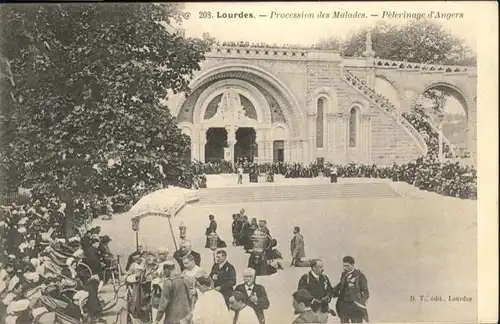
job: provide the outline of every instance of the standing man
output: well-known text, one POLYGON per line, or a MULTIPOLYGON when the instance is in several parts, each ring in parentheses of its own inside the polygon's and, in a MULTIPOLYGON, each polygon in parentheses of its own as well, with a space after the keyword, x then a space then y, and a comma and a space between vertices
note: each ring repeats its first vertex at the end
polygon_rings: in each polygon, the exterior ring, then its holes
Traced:
POLYGON ((328 307, 333 294, 333 289, 330 281, 326 274, 324 274, 324 265, 322 260, 318 259, 314 259, 310 261, 311 267, 311 271, 303 275, 299 281, 298 286, 298 290, 304 289, 308 291, 314 298, 311 304, 311 309, 318 314, 320 323, 327 323, 328 319, 328 313, 336 314, 328 307))
POLYGON ((367 322, 369 321, 368 314, 366 306, 366 302, 369 297, 369 291, 366 277, 361 271, 355 268, 355 261, 353 257, 349 256, 345 256, 343 259, 343 266, 344 270, 340 279, 340 283, 335 286, 333 290, 333 296, 338 297, 336 307, 341 323, 362 323, 363 319, 367 322))
POLYGON ((172 263, 166 263, 164 266, 164 276, 166 277, 161 294, 157 313, 153 323, 158 324, 165 315, 163 324, 179 324, 184 322, 189 323, 192 316, 192 308, 193 302, 189 293, 189 283, 180 275, 174 275, 173 277, 171 273, 175 268, 172 263))
POLYGON ((188 241, 182 241, 180 244, 179 250, 175 251, 173 255, 174 258, 179 264, 182 272, 184 269, 183 258, 189 255, 192 255, 197 266, 200 266, 201 262, 201 258, 200 254, 196 252, 191 250, 191 243, 188 241))
POLYGON ((240 163, 237 169, 238 178, 237 183, 238 184, 242 184, 243 174, 244 170, 242 164, 240 163))
POLYGON ((255 278, 256 274, 255 270, 251 268, 246 268, 243 273, 244 284, 241 284, 235 287, 235 292, 240 292, 244 296, 244 300, 245 304, 251 307, 255 312, 260 324, 265 324, 264 310, 268 309, 270 305, 265 288, 261 285, 255 283, 255 278))
POLYGON ((227 254, 225 250, 220 250, 216 252, 215 263, 212 268, 209 276, 213 281, 215 289, 220 292, 223 296, 228 307, 229 304, 229 298, 232 296, 233 288, 236 284, 236 272, 234 267, 231 263, 227 262, 227 254))
POLYGON ((294 237, 291 241, 291 252, 292 260, 291 265, 294 266, 299 266, 300 261, 301 263, 301 258, 305 258, 305 245, 303 236, 300 232, 300 228, 296 225, 293 230, 294 237))
POLYGON ((222 294, 214 289, 212 280, 208 276, 203 276, 196 279, 198 288, 201 294, 194 307, 192 322, 194 324, 232 324, 232 319, 227 307, 226 303, 222 294))
POLYGON ((233 220, 231 228, 232 229, 233 241, 233 246, 239 246, 241 227, 242 229, 242 223, 240 219, 240 215, 238 214, 233 214, 232 216, 233 220))
POLYGON ((245 302, 245 294, 238 291, 234 291, 229 301, 230 309, 234 311, 234 315, 233 324, 259 324, 259 321, 255 313, 252 308, 248 306, 245 302))

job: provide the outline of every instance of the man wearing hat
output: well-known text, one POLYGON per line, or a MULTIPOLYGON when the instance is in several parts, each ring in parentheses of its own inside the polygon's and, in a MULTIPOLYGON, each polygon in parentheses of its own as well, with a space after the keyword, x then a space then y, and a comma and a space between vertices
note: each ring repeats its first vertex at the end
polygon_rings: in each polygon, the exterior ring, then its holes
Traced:
POLYGON ((293 299, 293 306, 295 314, 299 314, 293 322, 293 324, 304 323, 321 323, 321 319, 319 317, 317 313, 313 312, 311 308, 311 304, 314 298, 307 290, 303 289, 297 291, 292 295, 293 299))
POLYGON ((200 267, 201 262, 201 258, 200 254, 192 250, 191 249, 191 243, 188 241, 182 241, 180 244, 179 250, 175 251, 173 255, 174 259, 178 262, 181 268, 181 271, 184 271, 185 269, 183 262, 183 259, 189 255, 192 255, 194 259, 195 264, 200 267))

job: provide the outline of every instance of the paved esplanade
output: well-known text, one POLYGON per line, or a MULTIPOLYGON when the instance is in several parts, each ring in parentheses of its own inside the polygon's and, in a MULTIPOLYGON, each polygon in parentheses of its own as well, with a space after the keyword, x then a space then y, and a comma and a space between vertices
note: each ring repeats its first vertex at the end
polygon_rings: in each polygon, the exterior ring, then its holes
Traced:
MULTIPOLYGON (((226 242, 231 243, 231 215, 244 207, 249 216, 267 220, 271 233, 279 242, 278 247, 286 259, 282 261, 285 269, 272 276, 258 277, 258 282, 267 288, 271 305, 266 313, 267 323, 290 323, 293 316, 291 296, 301 275, 306 272, 308 268, 290 268, 289 245, 292 235, 293 226, 299 225, 305 238, 307 258, 320 257, 325 261, 326 272, 334 282, 340 278, 341 258, 345 255, 352 255, 369 280, 370 296, 368 303, 371 322, 444 321, 475 321, 477 316, 476 217, 476 202, 441 196, 433 193, 425 192, 404 184, 397 184, 396 188, 401 197, 395 198, 370 198, 303 201, 255 202, 230 205, 194 205, 185 207, 173 221, 174 231, 178 236, 178 226, 182 220, 186 224, 188 237, 192 241, 193 249, 201 253, 203 268, 208 271, 212 265, 212 252, 204 248, 205 240, 204 232, 208 222, 208 214, 214 214, 218 223, 218 233, 226 242), (448 300, 449 296, 470 296, 473 302, 411 302, 410 295, 419 299, 422 294, 427 297, 442 296, 448 300)), ((174 250, 166 219, 152 217, 141 220, 140 242, 150 246, 166 246, 174 250)), ((120 216, 116 215, 112 221, 100 222, 104 232, 113 238, 111 249, 123 255, 129 255, 135 243, 133 236, 122 233, 130 233, 130 221, 120 221, 120 216)), ((244 254, 242 248, 228 246, 228 260, 236 266, 238 283, 242 283, 242 272, 248 260, 248 254, 244 254)), ((307 186, 301 185, 301 190, 307 190, 307 186)), ((110 315, 108 320, 114 320, 114 315, 110 315)), ((360 183, 361 192, 365 183, 360 183)))

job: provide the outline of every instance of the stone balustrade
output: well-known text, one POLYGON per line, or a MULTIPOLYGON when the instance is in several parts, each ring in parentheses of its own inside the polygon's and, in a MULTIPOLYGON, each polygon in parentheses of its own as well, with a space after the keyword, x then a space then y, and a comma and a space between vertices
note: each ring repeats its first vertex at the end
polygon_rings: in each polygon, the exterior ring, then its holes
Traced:
POLYGON ((378 68, 402 69, 407 70, 414 70, 422 72, 450 73, 469 74, 476 74, 476 68, 473 67, 463 66, 437 65, 433 64, 424 64, 398 61, 379 59, 374 59, 372 64, 378 68))
POLYGON ((360 92, 364 94, 371 102, 380 108, 388 114, 393 118, 400 124, 408 130, 417 141, 424 154, 426 154, 428 150, 426 143, 421 134, 402 116, 391 102, 384 96, 376 92, 374 89, 367 85, 365 81, 360 79, 352 73, 347 69, 342 69, 342 76, 348 83, 354 87, 360 92))

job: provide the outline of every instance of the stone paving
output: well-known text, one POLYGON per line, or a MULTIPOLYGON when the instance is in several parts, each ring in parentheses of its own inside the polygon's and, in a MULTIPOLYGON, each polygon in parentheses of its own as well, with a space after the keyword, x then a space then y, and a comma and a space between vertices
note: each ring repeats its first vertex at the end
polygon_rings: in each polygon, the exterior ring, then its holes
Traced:
MULTIPOLYGON (((214 214, 218 223, 218 233, 226 242, 231 243, 230 223, 232 214, 244 207, 250 217, 267 220, 271 233, 279 242, 278 247, 286 259, 282 261, 285 269, 272 276, 258 278, 258 282, 266 287, 272 305, 266 313, 267 323, 290 323, 293 318, 291 296, 301 275, 306 272, 307 268, 290 268, 289 247, 293 226, 300 226, 305 237, 307 258, 319 257, 324 259, 326 272, 333 281, 337 281, 341 271, 341 258, 345 255, 352 255, 357 261, 357 265, 367 275, 371 296, 368 303, 371 322, 406 322, 410 321, 455 322, 475 322, 477 317, 476 214, 476 202, 440 196, 433 193, 424 192, 404 184, 395 183, 396 188, 405 194, 400 198, 378 199, 364 199, 358 204, 356 200, 255 202, 234 205, 200 206, 193 205, 185 207, 172 222, 174 233, 178 235, 178 226, 182 222, 188 227, 187 233, 194 249, 202 254, 202 267, 209 270, 213 262, 212 252, 204 247, 204 231, 208 223, 208 214, 214 214), (434 296, 441 296, 445 301, 435 302, 410 301, 410 295, 420 299, 421 294, 429 299, 434 296), (471 297, 473 302, 449 302, 449 296, 471 297)), ((142 245, 154 247, 167 246, 171 251, 175 250, 167 219, 152 217, 142 220, 139 238, 142 245)), ((104 232, 112 237, 111 247, 116 253, 126 256, 135 248, 135 238, 120 233, 129 233, 130 221, 121 221, 119 214, 110 222, 99 222, 104 232)), ((227 250, 230 262, 236 266, 239 283, 249 256, 240 248, 230 246, 227 250)), ((116 313, 114 309, 107 318, 110 323, 115 323, 116 313)), ((338 318, 331 318, 332 323, 338 322, 338 318)))

